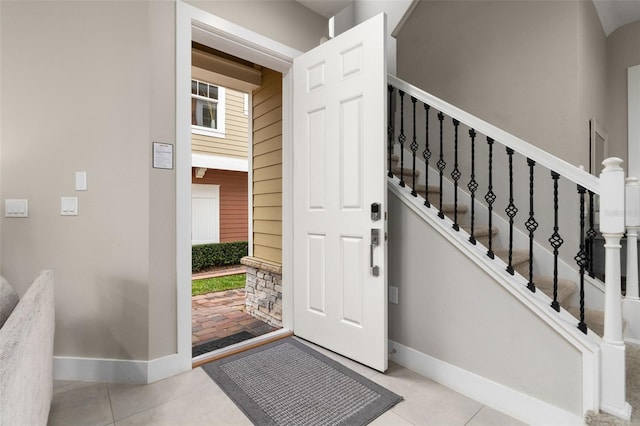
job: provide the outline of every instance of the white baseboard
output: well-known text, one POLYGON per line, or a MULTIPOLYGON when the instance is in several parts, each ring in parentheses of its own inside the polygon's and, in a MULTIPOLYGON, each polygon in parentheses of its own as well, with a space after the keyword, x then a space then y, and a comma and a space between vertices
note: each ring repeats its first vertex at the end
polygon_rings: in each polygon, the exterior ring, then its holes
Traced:
MULTIPOLYGON (((187 370, 180 364, 178 353, 148 361, 70 357, 54 356, 53 363, 53 380, 65 380, 117 383, 144 384, 151 383, 169 377, 187 370)), ((192 368, 189 363, 188 369, 192 368)))
POLYGON ((419 374, 431 379, 490 407, 531 425, 585 425, 582 417, 487 379, 393 341, 389 339, 389 350, 393 353, 390 357, 392 361, 419 374))

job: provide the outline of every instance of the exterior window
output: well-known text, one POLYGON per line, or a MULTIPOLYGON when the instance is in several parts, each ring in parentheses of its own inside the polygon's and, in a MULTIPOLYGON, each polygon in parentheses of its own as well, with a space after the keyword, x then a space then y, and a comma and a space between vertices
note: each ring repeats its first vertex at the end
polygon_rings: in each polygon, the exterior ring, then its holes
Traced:
POLYGON ((197 80, 191 80, 192 104, 192 131, 195 133, 220 137, 224 137, 225 127, 224 128, 225 116, 225 88, 197 80))

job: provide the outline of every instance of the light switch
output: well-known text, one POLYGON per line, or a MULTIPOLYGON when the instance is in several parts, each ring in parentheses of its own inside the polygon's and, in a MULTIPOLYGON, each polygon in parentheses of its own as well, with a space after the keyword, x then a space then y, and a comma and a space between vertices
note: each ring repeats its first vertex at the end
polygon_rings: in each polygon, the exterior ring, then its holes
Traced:
POLYGON ((61 215, 72 215, 70 216, 78 215, 78 197, 61 197, 61 215))
POLYGON ((28 199, 5 199, 5 217, 14 217, 12 218, 21 217, 28 217, 28 199))
POLYGON ((87 189, 87 175, 86 171, 77 171, 79 172, 75 172, 75 190, 78 191, 86 191, 87 189))

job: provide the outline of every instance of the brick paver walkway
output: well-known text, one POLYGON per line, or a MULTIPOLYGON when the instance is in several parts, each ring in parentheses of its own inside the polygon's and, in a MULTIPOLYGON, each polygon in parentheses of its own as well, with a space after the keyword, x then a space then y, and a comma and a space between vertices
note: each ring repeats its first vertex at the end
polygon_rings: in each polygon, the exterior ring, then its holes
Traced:
POLYGON ((223 338, 244 331, 258 336, 268 333, 277 329, 247 314, 244 309, 245 293, 244 289, 236 289, 196 296, 192 297, 192 346, 208 341, 223 338))

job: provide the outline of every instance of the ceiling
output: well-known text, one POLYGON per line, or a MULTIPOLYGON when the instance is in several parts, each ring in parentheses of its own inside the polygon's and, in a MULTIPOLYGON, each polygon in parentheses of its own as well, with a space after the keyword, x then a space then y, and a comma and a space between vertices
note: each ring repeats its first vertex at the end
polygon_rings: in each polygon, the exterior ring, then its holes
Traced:
MULTIPOLYGON (((640 0, 593 0, 598 14, 604 30, 607 36, 616 29, 628 23, 640 20, 640 0)), ((299 3, 326 18, 329 19, 355 0, 295 0, 299 3)))
POLYGON ((324 17, 328 19, 335 15, 346 7, 355 0, 295 0, 299 3, 324 17))
POLYGON ((640 0, 593 0, 601 22, 606 35, 610 34, 616 29, 626 24, 640 20, 640 0))

